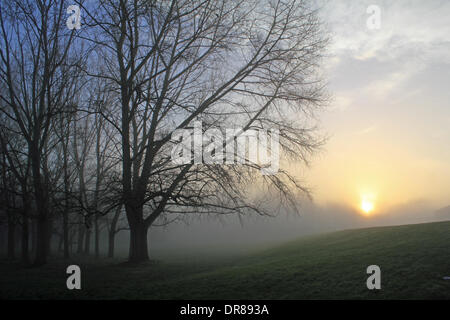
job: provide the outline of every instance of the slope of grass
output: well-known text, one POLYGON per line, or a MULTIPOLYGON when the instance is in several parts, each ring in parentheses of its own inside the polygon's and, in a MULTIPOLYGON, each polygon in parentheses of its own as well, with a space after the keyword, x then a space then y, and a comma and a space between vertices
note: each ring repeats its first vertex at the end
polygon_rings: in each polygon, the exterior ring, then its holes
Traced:
POLYGON ((303 238, 272 249, 238 258, 186 263, 173 263, 157 262, 135 266, 110 261, 98 263, 80 260, 71 262, 79 264, 82 269, 82 291, 71 291, 65 289, 67 262, 55 261, 49 266, 38 269, 21 269, 10 263, 0 263, 0 298, 101 299, 450 299, 450 281, 443 278, 450 275, 450 222, 413 225, 350 230, 303 238), (366 268, 370 265, 378 265, 381 269, 381 290, 368 290, 366 286, 366 268))

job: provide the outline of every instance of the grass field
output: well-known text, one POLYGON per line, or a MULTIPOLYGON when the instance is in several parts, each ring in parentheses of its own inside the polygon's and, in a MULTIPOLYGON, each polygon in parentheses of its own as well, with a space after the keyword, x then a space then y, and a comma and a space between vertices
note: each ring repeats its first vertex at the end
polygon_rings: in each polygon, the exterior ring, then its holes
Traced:
POLYGON ((171 262, 159 261, 139 266, 132 266, 116 260, 96 262, 81 260, 69 262, 52 261, 51 265, 37 269, 24 269, 11 262, 0 262, 0 298, 5 299, 222 299, 450 299, 450 280, 442 279, 450 274, 450 222, 350 230, 303 238, 268 250, 243 256, 171 262), (71 263, 78 263, 82 270, 82 290, 68 291, 65 286, 66 280, 65 267, 71 263), (375 264, 381 267, 381 290, 368 290, 366 286, 366 267, 375 264))

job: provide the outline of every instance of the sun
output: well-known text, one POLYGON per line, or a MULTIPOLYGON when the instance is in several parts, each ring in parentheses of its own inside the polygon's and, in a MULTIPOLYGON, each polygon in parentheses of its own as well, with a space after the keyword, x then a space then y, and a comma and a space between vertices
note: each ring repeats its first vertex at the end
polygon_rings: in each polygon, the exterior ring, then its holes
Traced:
POLYGON ((371 213, 374 210, 375 206, 374 202, 374 198, 375 197, 366 195, 362 197, 360 207, 363 212, 367 215, 371 213))
POLYGON ((374 203, 370 201, 366 200, 362 200, 361 205, 361 209, 367 214, 368 214, 373 211, 374 207, 374 203))

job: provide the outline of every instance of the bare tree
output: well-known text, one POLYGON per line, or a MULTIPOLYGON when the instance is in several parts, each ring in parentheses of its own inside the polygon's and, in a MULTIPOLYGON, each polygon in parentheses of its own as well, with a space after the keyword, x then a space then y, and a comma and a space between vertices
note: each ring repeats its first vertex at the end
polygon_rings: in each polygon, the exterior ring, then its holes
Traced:
POLYGON ((15 212, 15 198, 13 192, 14 188, 11 188, 11 182, 14 183, 14 179, 9 171, 7 163, 6 156, 4 149, 2 147, 1 167, 2 171, 1 192, 1 210, 6 217, 6 221, 8 230, 7 239, 7 257, 11 260, 15 258, 16 244, 16 236, 15 236, 18 223, 18 218, 15 212))
MULTIPOLYGON (((2 157, 2 175, 3 205, 8 217, 11 235, 9 242, 14 241, 14 232, 16 224, 21 226, 22 262, 27 265, 29 262, 29 220, 31 216, 30 212, 32 207, 31 205, 30 186, 30 160, 22 151, 27 144, 18 133, 12 130, 13 126, 7 127, 7 119, 4 119, 0 134, 0 145, 2 157)), ((14 250, 11 243, 10 251, 11 253, 10 258, 12 258, 14 250)))
POLYGON ((130 229, 130 260, 136 262, 148 260, 147 235, 150 227, 162 225, 197 214, 272 214, 271 207, 265 204, 262 196, 255 197, 257 188, 276 194, 286 203, 295 206, 295 192, 308 192, 288 169, 280 168, 277 174, 264 175, 268 165, 239 150, 242 146, 234 137, 222 139, 230 128, 245 139, 254 130, 264 130, 263 141, 279 136, 283 161, 307 162, 309 157, 323 142, 310 120, 326 98, 318 72, 321 55, 327 42, 312 4, 309 0, 180 0, 164 1, 142 0, 108 0, 93 2, 78 1, 86 18, 81 31, 69 30, 65 25, 68 2, 52 0, 15 0, 0 4, 0 116, 2 120, 0 136, 2 175, 2 213, 7 217, 11 257, 14 253, 16 226, 22 226, 22 260, 29 261, 29 222, 36 231, 31 243, 36 249, 35 265, 45 264, 49 251, 52 232, 58 234, 65 258, 69 257, 73 238, 77 237, 78 252, 89 253, 93 231, 95 255, 99 258, 101 230, 108 227, 109 256, 114 256, 114 236, 123 229, 130 229), (174 161, 180 129, 194 130, 194 152, 189 151, 187 163, 174 161), (128 226, 119 224, 123 207, 128 226))
POLYGON ((101 68, 89 68, 87 72, 92 76, 107 80, 118 96, 120 113, 108 112, 101 113, 116 128, 121 140, 122 197, 130 229, 130 260, 138 262, 148 260, 147 233, 150 226, 171 221, 168 215, 198 212, 209 213, 246 213, 250 211, 266 214, 261 205, 251 199, 249 189, 241 187, 257 179, 275 189, 285 199, 289 200, 295 190, 307 191, 288 171, 282 170, 276 175, 257 178, 261 165, 253 161, 246 161, 240 166, 226 165, 199 165, 195 158, 190 164, 174 164, 170 159, 173 143, 171 137, 175 130, 192 127, 194 121, 201 120, 204 124, 203 130, 214 128, 221 132, 230 127, 241 127, 243 132, 256 128, 280 130, 280 143, 285 155, 302 162, 322 143, 306 120, 324 100, 323 86, 316 73, 322 50, 326 44, 317 15, 309 0, 269 0, 265 1, 215 0, 142 1, 107 0, 83 7, 87 25, 91 27, 84 36, 96 45, 101 68))
POLYGON ((99 258, 100 246, 100 234, 105 222, 104 216, 121 204, 116 184, 110 177, 112 170, 116 168, 119 160, 115 153, 115 142, 110 125, 101 114, 109 103, 109 92, 104 86, 104 81, 95 80, 90 82, 89 88, 85 93, 87 98, 84 108, 77 108, 78 121, 74 121, 72 144, 73 160, 76 170, 76 179, 78 187, 75 192, 71 192, 73 204, 72 209, 80 214, 78 234, 78 253, 90 254, 91 235, 94 234, 94 244, 95 256, 99 258))
POLYGON ((74 41, 74 31, 70 31, 66 26, 66 15, 67 1, 55 0, 36 1, 32 0, 14 0, 0 3, 0 79, 5 85, 7 93, 1 95, 0 99, 5 106, 1 111, 4 115, 15 123, 27 143, 27 155, 30 160, 32 183, 32 190, 37 211, 36 266, 46 263, 49 248, 51 219, 48 188, 50 184, 47 165, 51 148, 48 144, 52 119, 67 106, 76 91, 77 78, 76 72, 81 55, 72 49, 74 41))

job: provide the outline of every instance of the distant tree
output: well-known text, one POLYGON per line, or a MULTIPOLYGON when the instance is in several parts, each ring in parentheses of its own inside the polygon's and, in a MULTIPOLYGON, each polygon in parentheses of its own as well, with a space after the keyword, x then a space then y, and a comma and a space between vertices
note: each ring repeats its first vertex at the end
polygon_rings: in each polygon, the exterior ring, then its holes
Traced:
POLYGON ((115 238, 117 234, 121 231, 125 230, 129 230, 128 226, 125 224, 120 222, 123 220, 122 211, 123 206, 121 205, 117 206, 112 216, 108 221, 107 225, 108 231, 108 258, 114 258, 115 252, 115 238))
POLYGON ((15 131, 10 119, 4 118, 0 129, 0 141, 1 159, 2 193, 3 197, 2 206, 8 217, 8 232, 10 236, 8 239, 10 251, 10 258, 14 258, 15 232, 16 227, 21 226, 21 239, 22 261, 26 265, 30 263, 29 250, 29 221, 32 216, 31 211, 32 208, 31 203, 32 199, 30 189, 30 160, 23 151, 26 146, 26 142, 20 134, 15 131))
POLYGON ((0 1, 0 80, 6 89, 0 96, 3 107, 0 112, 10 120, 26 142, 25 152, 30 162, 32 194, 36 208, 37 229, 35 266, 46 263, 50 247, 51 225, 52 217, 49 190, 51 186, 48 164, 52 159, 53 145, 49 144, 53 119, 68 106, 79 88, 77 75, 83 55, 75 50, 75 31, 66 27, 66 10, 70 1, 60 0, 35 1, 31 0, 0 1))
POLYGON ((121 196, 117 188, 117 179, 112 178, 119 161, 115 144, 115 138, 112 132, 111 124, 106 121, 102 114, 109 104, 109 92, 104 86, 104 81, 96 79, 90 82, 89 88, 86 92, 87 100, 84 108, 80 108, 77 115, 81 120, 74 126, 73 145, 73 159, 76 169, 78 186, 77 191, 71 193, 74 202, 73 207, 80 214, 79 229, 78 251, 86 254, 90 253, 92 231, 94 236, 94 251, 97 258, 100 254, 100 232, 106 225, 106 219, 102 219, 117 207, 121 205, 121 196))

